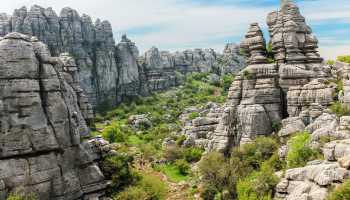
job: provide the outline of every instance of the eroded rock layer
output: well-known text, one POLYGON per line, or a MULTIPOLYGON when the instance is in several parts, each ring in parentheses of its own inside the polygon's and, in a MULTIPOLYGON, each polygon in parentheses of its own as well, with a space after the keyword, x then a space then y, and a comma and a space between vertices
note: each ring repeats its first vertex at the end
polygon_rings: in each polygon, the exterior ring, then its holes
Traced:
POLYGON ((270 30, 272 52, 275 62, 269 62, 265 39, 258 23, 251 24, 249 30, 240 46, 248 56, 248 66, 237 76, 230 89, 228 100, 224 107, 225 111, 207 148, 209 150, 225 151, 230 149, 230 147, 249 142, 258 136, 272 134, 283 118, 294 117, 285 120, 282 124, 291 125, 286 127, 280 135, 288 135, 290 131, 299 128, 303 129, 321 115, 323 110, 330 106, 334 100, 335 86, 327 83, 327 79, 331 78, 331 68, 323 63, 316 50, 317 46, 317 40, 312 34, 311 28, 306 25, 305 20, 300 14, 299 9, 293 1, 282 1, 281 11, 270 13, 267 20, 270 30))
POLYGON ((148 95, 152 91, 164 90, 177 85, 181 83, 182 77, 181 73, 184 74, 194 72, 213 72, 218 74, 229 73, 244 66, 244 59, 233 45, 228 45, 223 55, 218 55, 211 49, 202 50, 202 49, 189 50, 172 54, 168 52, 158 52, 153 48, 142 58, 139 57, 139 52, 135 44, 124 35, 119 44, 116 44, 113 35, 111 24, 107 21, 102 21, 98 19, 94 22, 90 16, 84 14, 80 15, 76 10, 67 7, 62 9, 58 16, 52 8, 45 8, 35 5, 28 10, 25 6, 15 10, 12 16, 5 14, 0 14, 0 36, 4 36, 8 33, 16 31, 31 36, 36 36, 41 41, 48 45, 52 55, 57 56, 61 53, 68 52, 73 56, 79 69, 80 84, 90 101, 94 106, 101 105, 105 106, 118 104, 122 101, 138 96, 148 95))
POLYGON ((22 190, 35 193, 42 200, 61 199, 69 200, 92 196, 101 196, 106 186, 105 178, 98 167, 90 157, 80 138, 90 133, 85 120, 90 118, 90 108, 79 87, 75 63, 68 55, 64 54, 60 57, 52 57, 47 46, 36 39, 15 32, 7 35, 0 40, 0 150, 0 169, 1 195, 0 199, 4 199, 7 193, 17 190, 22 190))

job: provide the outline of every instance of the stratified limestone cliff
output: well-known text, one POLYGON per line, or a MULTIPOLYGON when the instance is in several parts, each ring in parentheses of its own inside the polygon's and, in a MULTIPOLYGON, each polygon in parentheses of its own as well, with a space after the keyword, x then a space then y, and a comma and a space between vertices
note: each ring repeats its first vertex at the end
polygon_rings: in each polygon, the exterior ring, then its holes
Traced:
POLYGON ((35 36, 41 41, 48 45, 52 55, 57 56, 61 53, 68 52, 73 56, 79 69, 80 82, 82 88, 86 93, 89 100, 94 106, 103 105, 114 105, 136 96, 143 96, 148 94, 153 91, 164 90, 177 85, 181 82, 181 76, 175 81, 175 70, 181 73, 202 72, 229 73, 243 66, 243 60, 241 55, 230 46, 226 48, 226 53, 222 56, 223 64, 217 66, 218 55, 212 50, 203 50, 199 49, 180 52, 173 54, 163 52, 158 54, 154 50, 155 55, 146 55, 146 63, 144 58, 139 58, 139 53, 135 44, 125 36, 123 36, 121 42, 116 45, 113 37, 113 33, 111 25, 108 21, 102 21, 98 19, 94 22, 87 14, 80 15, 76 10, 69 8, 63 8, 58 16, 52 8, 43 8, 34 4, 29 10, 25 7, 15 10, 12 16, 5 14, 0 14, 0 37, 15 31, 31 36, 35 36))
POLYGON ((52 57, 47 46, 34 38, 14 32, 0 39, 0 151, 0 181, 1 185, 0 194, 0 199, 5 200, 8 193, 17 190, 22 190, 22 192, 35 193, 42 200, 62 199, 68 200, 102 196, 107 185, 104 176, 87 152, 87 145, 83 144, 80 138, 89 134, 85 119, 90 119, 90 106, 84 97, 78 83, 77 70, 74 60, 65 53, 59 57, 52 57))
MULTIPOLYGON (((228 151, 230 147, 242 144, 250 141, 260 135, 269 135, 273 133, 274 127, 287 117, 300 117, 307 125, 321 115, 323 110, 330 106, 334 99, 334 95, 335 89, 333 85, 327 84, 327 80, 332 78, 330 66, 325 65, 316 50, 317 46, 317 39, 312 34, 311 28, 306 25, 304 17, 302 17, 296 4, 291 1, 282 1, 281 10, 270 14, 266 20, 270 30, 271 42, 275 63, 268 63, 266 44, 262 31, 257 23, 252 23, 245 37, 245 40, 241 43, 241 47, 248 56, 248 65, 244 70, 240 72, 231 86, 227 102, 224 106, 223 113, 214 133, 209 139, 207 150, 228 151)), ((291 122, 296 122, 290 119, 291 122)))

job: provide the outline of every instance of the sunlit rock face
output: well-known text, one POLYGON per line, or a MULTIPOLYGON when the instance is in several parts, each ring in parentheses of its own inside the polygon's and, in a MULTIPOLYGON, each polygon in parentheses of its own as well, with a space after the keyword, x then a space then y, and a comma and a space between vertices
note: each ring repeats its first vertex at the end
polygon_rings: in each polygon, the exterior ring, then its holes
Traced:
MULTIPOLYGON (((330 66, 325 65, 317 52, 317 40, 310 27, 306 25, 305 18, 301 16, 299 9, 293 1, 282 1, 281 10, 270 13, 267 18, 271 40, 269 44, 273 52, 267 52, 266 43, 263 33, 257 23, 252 23, 241 45, 242 50, 246 53, 248 66, 237 76, 230 89, 228 100, 224 107, 226 111, 221 120, 208 146, 207 150, 212 150, 227 151, 230 147, 249 142, 258 136, 272 134, 276 125, 280 124, 282 119, 289 117, 296 117, 306 123, 301 126, 304 127, 321 115, 323 110, 330 106, 334 99, 335 87, 331 84, 327 84, 327 79, 331 78, 331 70, 330 66), (273 58, 274 62, 270 63, 268 62, 273 58)), ((284 130, 287 132, 295 127, 291 127, 284 130)), ((289 124, 287 120, 285 124, 289 124)))
POLYGON ((79 139, 83 136, 87 136, 89 132, 85 119, 90 118, 88 104, 81 93, 76 75, 76 68, 74 60, 66 54, 56 57, 52 57, 47 46, 36 38, 32 38, 13 31, 0 40, 0 150, 0 172, 1 192, 0 199, 4 199, 8 193, 17 190, 37 194, 39 198, 44 200, 59 199, 80 199, 91 195, 102 196, 106 187, 105 179, 100 170, 87 153, 87 146, 79 139))

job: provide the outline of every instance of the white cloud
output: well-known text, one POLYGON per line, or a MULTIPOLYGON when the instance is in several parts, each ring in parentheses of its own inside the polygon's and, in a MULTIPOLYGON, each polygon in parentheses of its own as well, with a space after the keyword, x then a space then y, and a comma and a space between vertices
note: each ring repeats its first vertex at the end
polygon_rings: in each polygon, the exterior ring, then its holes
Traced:
MULTIPOLYGON (((46 7, 52 7, 59 13, 60 9, 67 6, 77 9, 81 13, 85 13, 95 18, 106 19, 110 21, 116 34, 116 40, 119 40, 121 34, 131 30, 146 27, 155 27, 154 31, 133 35, 132 40, 135 40, 142 52, 154 45, 164 49, 176 50, 180 49, 200 47, 214 48, 221 51, 226 42, 239 42, 240 38, 243 38, 251 22, 260 22, 261 26, 266 27, 265 22, 265 18, 268 12, 278 9, 278 7, 252 7, 232 6, 216 5, 212 3, 206 6, 191 3, 191 0, 59 0, 12 0, 2 4, 0 12, 12 13, 14 9, 24 5, 28 6, 36 4, 46 7), (225 41, 225 38, 231 38, 235 41, 225 41)), ((350 21, 350 5, 348 0, 337 0, 337 2, 326 0, 318 0, 316 1, 307 1, 300 3, 301 12, 308 20, 314 24, 322 24, 325 20, 334 19, 350 21)), ((329 42, 332 38, 325 40, 321 39, 321 49, 326 58, 332 56, 332 52, 336 52, 340 53, 350 49, 348 45, 342 45, 338 43, 333 45, 329 42)))

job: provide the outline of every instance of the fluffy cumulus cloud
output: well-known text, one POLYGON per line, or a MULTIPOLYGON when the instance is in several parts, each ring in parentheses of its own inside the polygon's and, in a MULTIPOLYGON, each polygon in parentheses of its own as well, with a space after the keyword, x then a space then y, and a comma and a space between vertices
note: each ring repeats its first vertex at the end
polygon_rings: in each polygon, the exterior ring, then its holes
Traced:
MULTIPOLYGON (((35 3, 44 7, 52 7, 59 13, 60 9, 67 6, 77 9, 81 13, 85 13, 95 18, 97 17, 108 20, 112 23, 116 40, 119 40, 121 34, 126 33, 135 41, 142 52, 153 46, 172 51, 190 48, 212 48, 221 51, 226 42, 233 42, 238 43, 243 37, 248 27, 251 22, 259 22, 266 32, 265 18, 268 12, 278 9, 280 0, 187 0, 59 0, 11 0, 1 5, 0 12, 12 13, 14 9, 25 5, 29 7, 35 3)), ((314 30, 320 41, 320 50, 323 56, 329 59, 341 54, 350 54, 350 11, 350 2, 347 0, 338 0, 334 1, 324 0, 296 0, 300 7, 302 12, 314 30)))

